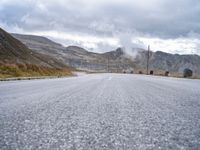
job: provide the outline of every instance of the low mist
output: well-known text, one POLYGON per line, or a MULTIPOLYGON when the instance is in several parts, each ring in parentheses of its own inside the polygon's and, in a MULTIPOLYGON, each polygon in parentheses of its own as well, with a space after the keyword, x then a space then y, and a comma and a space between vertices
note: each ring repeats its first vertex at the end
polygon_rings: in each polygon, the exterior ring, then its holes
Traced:
POLYGON ((119 42, 123 50, 123 51, 127 57, 131 58, 133 60, 139 55, 139 51, 141 51, 141 49, 146 49, 146 47, 144 43, 136 38, 137 37, 133 37, 130 33, 123 33, 125 34, 120 34, 119 37, 119 42))

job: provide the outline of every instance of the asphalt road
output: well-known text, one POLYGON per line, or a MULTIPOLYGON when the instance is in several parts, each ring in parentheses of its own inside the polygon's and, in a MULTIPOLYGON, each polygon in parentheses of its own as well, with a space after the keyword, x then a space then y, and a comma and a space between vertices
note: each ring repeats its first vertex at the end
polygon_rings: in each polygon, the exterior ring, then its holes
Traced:
POLYGON ((14 149, 27 150, 31 149, 36 150, 40 149, 44 150, 49 149, 72 149, 85 150, 118 149, 127 150, 131 149, 146 150, 166 149, 181 150, 196 150, 200 149, 200 80, 191 80, 148 76, 136 75, 99 74, 95 75, 87 75, 79 77, 56 79, 47 79, 28 81, 20 81, 0 82, 0 150, 10 150, 14 149))

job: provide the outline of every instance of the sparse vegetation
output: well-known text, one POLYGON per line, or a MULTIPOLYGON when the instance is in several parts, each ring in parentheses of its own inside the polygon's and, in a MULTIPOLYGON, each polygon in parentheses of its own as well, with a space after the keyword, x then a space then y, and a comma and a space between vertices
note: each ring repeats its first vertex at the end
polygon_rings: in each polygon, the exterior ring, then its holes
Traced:
POLYGON ((165 76, 169 76, 169 71, 166 71, 165 74, 165 76))
POLYGON ((154 71, 152 69, 150 72, 150 75, 153 75, 154 73, 154 71))
POLYGON ((72 75, 72 74, 71 70, 67 68, 63 69, 57 68, 52 68, 40 66, 35 65, 31 64, 0 64, 0 78, 20 77, 24 77, 41 76, 63 76, 72 75))
POLYGON ((140 74, 143 74, 143 72, 141 71, 137 72, 140 74))
POLYGON ((183 77, 186 78, 194 76, 193 75, 193 71, 191 69, 187 68, 185 70, 184 68, 183 77))

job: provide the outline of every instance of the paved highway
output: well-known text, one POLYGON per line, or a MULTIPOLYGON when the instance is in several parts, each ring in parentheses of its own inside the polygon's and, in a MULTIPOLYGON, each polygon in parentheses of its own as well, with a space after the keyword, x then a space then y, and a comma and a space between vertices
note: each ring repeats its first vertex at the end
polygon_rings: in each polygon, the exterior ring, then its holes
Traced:
POLYGON ((45 150, 53 149, 102 150, 112 149, 131 150, 151 150, 161 149, 186 150, 196 150, 200 149, 200 80, 179 79, 171 78, 138 75, 112 74, 94 74, 77 77, 57 79, 48 79, 25 81, 20 81, 0 82, 0 150, 36 150, 40 149, 45 150))

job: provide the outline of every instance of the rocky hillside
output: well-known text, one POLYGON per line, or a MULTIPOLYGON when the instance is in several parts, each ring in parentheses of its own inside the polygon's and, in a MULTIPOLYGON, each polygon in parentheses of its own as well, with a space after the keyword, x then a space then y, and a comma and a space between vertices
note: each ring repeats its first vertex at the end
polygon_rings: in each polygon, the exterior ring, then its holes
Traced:
MULTIPOLYGON (((90 52, 80 47, 74 46, 65 47, 48 39, 44 37, 33 36, 27 35, 23 35, 13 34, 13 36, 22 42, 31 49, 38 52, 42 53, 46 55, 54 57, 58 59, 63 63, 68 65, 79 69, 93 71, 108 72, 121 72, 124 70, 129 70, 129 71, 133 70, 137 73, 139 70, 146 71, 147 53, 145 50, 138 50, 137 58, 133 59, 125 54, 121 47, 116 50, 101 54, 97 53, 90 52)), ((200 56, 196 55, 182 55, 174 54, 176 55, 157 51, 159 52, 150 52, 150 69, 160 72, 161 71, 165 72, 166 71, 181 73, 186 68, 191 68, 195 74, 200 74, 200 56)))
POLYGON ((22 42, 26 45, 31 49, 40 53, 54 57, 58 59, 62 62, 68 65, 81 70, 93 71, 104 72, 121 72, 124 70, 132 70, 135 68, 135 64, 129 59, 125 57, 123 52, 120 48, 115 51, 110 52, 102 54, 90 52, 82 48, 75 46, 63 47, 63 46, 52 41, 51 42, 44 37, 38 37, 42 40, 38 40, 37 36, 27 35, 12 34, 13 36, 22 42))
POLYGON ((41 54, 28 48, 28 47, 8 33, 7 32, 0 28, 0 77, 9 76, 7 77, 21 76, 26 75, 31 76, 32 74, 37 75, 56 75, 59 71, 59 73, 67 71, 68 74, 70 69, 66 64, 65 64, 54 58, 48 55, 42 54, 41 54))
MULTIPOLYGON (((17 64, 15 63, 24 64, 33 64, 48 67, 59 68, 68 67, 55 58, 51 57, 51 56, 39 53, 31 49, 30 49, 24 44, 2 29, 0 27, 0 62, 3 63, 12 63, 17 64)), ((37 45, 36 43, 35 45, 37 45)))
MULTIPOLYGON (((158 52, 150 52, 150 59, 149 63, 150 65, 150 70, 160 70, 172 72, 182 73, 185 68, 189 68, 193 70, 195 74, 200 74, 200 65, 199 67, 200 61, 200 56, 196 55, 182 55, 165 53, 160 51, 156 51, 158 52)), ((147 62, 147 52, 145 51, 142 52, 141 51, 135 61, 139 66, 140 67, 145 67, 147 62)))

